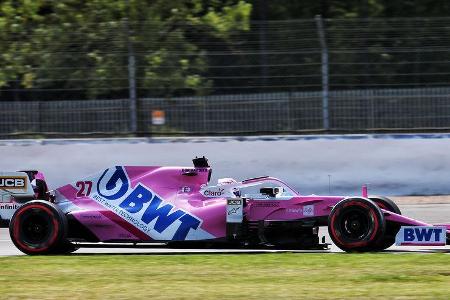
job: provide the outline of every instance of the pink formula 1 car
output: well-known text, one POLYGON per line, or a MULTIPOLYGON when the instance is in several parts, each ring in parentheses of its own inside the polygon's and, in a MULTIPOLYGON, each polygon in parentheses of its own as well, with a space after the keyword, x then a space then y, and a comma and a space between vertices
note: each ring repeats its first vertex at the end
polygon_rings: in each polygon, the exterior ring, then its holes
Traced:
POLYGON ((32 185, 25 173, 18 173, 13 176, 5 175, 0 178, 14 199, 22 204, 15 212, 10 221, 10 236, 17 248, 28 254, 69 253, 88 243, 165 243, 179 247, 200 243, 219 246, 226 244, 241 247, 283 247, 309 249, 326 248, 326 244, 320 242, 318 232, 319 226, 327 226, 332 240, 340 248, 346 251, 376 251, 385 249, 396 243, 400 245, 444 245, 449 242, 450 224, 431 225, 403 216, 395 203, 384 197, 368 197, 363 191, 363 196, 346 197, 336 196, 302 196, 282 181, 272 177, 260 177, 239 181, 229 178, 219 179, 216 185, 210 184, 211 169, 206 158, 194 158, 194 167, 151 167, 117 166, 46 193, 40 192, 40 200, 29 200, 36 197, 28 185, 32 185))

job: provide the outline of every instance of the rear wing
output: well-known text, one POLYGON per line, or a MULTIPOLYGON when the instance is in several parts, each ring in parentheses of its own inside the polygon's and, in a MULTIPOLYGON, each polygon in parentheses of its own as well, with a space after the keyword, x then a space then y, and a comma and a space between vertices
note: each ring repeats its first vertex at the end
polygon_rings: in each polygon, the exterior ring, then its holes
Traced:
POLYGON ((35 194, 28 175, 24 172, 0 172, 0 202, 10 202, 11 196, 18 200, 34 198, 35 194))

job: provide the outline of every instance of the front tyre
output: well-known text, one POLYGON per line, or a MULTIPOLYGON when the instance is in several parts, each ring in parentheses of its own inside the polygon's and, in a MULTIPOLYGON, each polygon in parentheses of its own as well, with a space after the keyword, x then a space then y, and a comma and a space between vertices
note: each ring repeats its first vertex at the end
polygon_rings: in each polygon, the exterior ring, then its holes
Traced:
MULTIPOLYGON (((388 221, 386 221, 386 228, 384 236, 380 239, 374 247, 374 249, 379 250, 384 250, 392 246, 395 242, 395 238, 397 234, 401 227, 399 223, 388 221)), ((396 205, 394 201, 386 197, 380 196, 369 196, 369 199, 376 203, 380 208, 394 213, 400 215, 401 215, 400 208, 396 205)))
POLYGON ((46 201, 36 200, 27 203, 19 208, 14 214, 11 220, 9 228, 10 236, 13 242, 18 249, 23 252, 30 255, 49 254, 54 254, 61 253, 62 248, 66 242, 67 226, 67 221, 65 216, 61 210, 54 204, 46 201))
POLYGON ((379 207, 382 209, 388 210, 388 211, 401 215, 401 211, 399 207, 397 206, 395 202, 388 198, 383 196, 369 196, 368 198, 374 202, 379 207))
POLYGON ((372 201, 366 198, 346 198, 337 203, 332 210, 328 219, 328 230, 331 238, 335 245, 346 252, 362 252, 376 250, 374 247, 379 239, 383 237, 385 230, 385 220, 380 208, 372 201))

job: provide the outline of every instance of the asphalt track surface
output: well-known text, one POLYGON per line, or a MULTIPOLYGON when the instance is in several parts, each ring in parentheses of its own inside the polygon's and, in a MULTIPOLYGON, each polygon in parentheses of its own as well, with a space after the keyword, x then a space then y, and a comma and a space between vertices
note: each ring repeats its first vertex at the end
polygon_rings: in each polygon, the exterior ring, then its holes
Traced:
MULTIPOLYGON (((259 253, 282 252, 315 253, 336 253, 342 251, 332 244, 329 250, 300 250, 246 249, 183 249, 165 248, 164 245, 159 245, 147 246, 143 247, 134 248, 128 247, 122 248, 108 247, 102 247, 98 248, 94 247, 85 248, 81 248, 71 255, 82 254, 145 254, 149 255, 156 254, 188 254, 211 253, 259 253)), ((450 204, 412 204, 408 205, 399 205, 403 215, 429 223, 433 224, 444 223, 450 223, 450 204)), ((0 256, 10 256, 23 255, 23 253, 16 249, 10 239, 8 229, 4 228, 0 228, 0 256)), ((391 253, 414 252, 420 253, 441 252, 450 254, 450 245, 440 247, 403 247, 393 246, 384 252, 391 253)), ((332 243, 325 228, 320 230, 320 235, 325 237, 327 243, 332 243)))

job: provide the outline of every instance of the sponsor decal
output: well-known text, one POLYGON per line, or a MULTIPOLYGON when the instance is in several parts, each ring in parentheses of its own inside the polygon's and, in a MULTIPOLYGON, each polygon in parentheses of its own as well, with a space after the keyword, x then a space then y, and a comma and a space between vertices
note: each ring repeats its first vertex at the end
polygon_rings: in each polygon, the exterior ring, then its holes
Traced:
POLYGON ((428 226, 402 226, 397 234, 396 239, 396 245, 402 246, 407 245, 437 246, 442 246, 446 244, 446 227, 428 226))
POLYGON ((315 215, 314 210, 314 205, 307 205, 302 207, 296 208, 286 208, 286 212, 288 213, 301 214, 304 216, 313 216, 315 215))
POLYGON ((227 204, 230 205, 243 205, 242 199, 227 199, 227 204))
POLYGON ((240 208, 238 207, 234 207, 236 208, 231 208, 229 209, 227 214, 229 215, 233 215, 237 214, 237 213, 240 208))
POLYGON ((185 173, 197 173, 208 172, 208 168, 184 168, 180 170, 182 171, 180 172, 185 173))
POLYGON ((81 218, 86 219, 102 219, 102 216, 98 215, 81 215, 81 218))
POLYGON ((314 205, 305 205, 303 208, 303 216, 313 216, 315 215, 314 210, 314 205))
POLYGON ((183 193, 189 193, 191 192, 191 188, 187 186, 185 186, 181 188, 180 192, 183 193))
POLYGON ((16 210, 21 206, 17 204, 0 204, 0 210, 5 210, 3 209, 10 210, 16 210))
POLYGON ((202 190, 203 195, 207 197, 220 197, 224 195, 225 194, 225 190, 224 188, 216 187, 212 187, 207 189, 203 191, 202 190))
POLYGON ((156 240, 185 240, 188 234, 192 230, 197 230, 201 224, 201 220, 187 212, 177 208, 172 204, 166 201, 152 190, 139 182, 136 187, 130 188, 129 180, 125 171, 122 167, 116 167, 105 171, 99 179, 97 183, 97 194, 92 195, 92 198, 156 240))
POLYGON ((227 211, 226 222, 229 223, 241 223, 243 219, 243 199, 227 199, 227 211))
POLYGON ((24 175, 23 177, 19 176, 0 176, 0 189, 5 189, 12 190, 17 189, 22 190, 26 190, 27 188, 27 179, 24 175))
POLYGON ((0 219, 6 220, 10 220, 12 217, 15 211, 21 206, 20 204, 12 203, 1 203, 0 206, 0 219))

